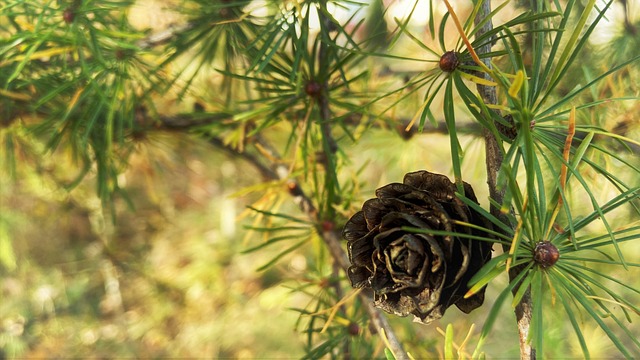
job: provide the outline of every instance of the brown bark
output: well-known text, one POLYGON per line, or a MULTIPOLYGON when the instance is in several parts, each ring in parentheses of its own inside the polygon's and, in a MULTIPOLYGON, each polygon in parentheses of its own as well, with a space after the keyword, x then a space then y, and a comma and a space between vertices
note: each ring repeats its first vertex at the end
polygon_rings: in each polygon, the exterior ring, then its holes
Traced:
MULTIPOLYGON (((487 179, 490 197, 498 204, 502 204, 504 197, 504 193, 505 189, 498 189, 497 178, 503 159, 503 154, 498 141, 488 129, 484 129, 483 134, 485 140, 487 179)), ((527 342, 532 314, 532 301, 529 288, 518 305, 516 306, 515 311, 519 335, 521 359, 526 360, 534 360, 536 357, 535 349, 527 342)), ((497 95, 495 87, 481 85, 477 85, 477 89, 485 104, 497 104, 497 95)), ((491 5, 490 0, 483 0, 483 3, 475 19, 475 23, 477 24, 487 17, 491 11, 491 5)), ((476 34, 478 38, 493 28, 492 21, 487 21, 476 34)), ((490 42, 485 45, 474 50, 478 55, 490 53, 492 44, 490 42)), ((507 224, 505 217, 501 212, 499 208, 491 206, 491 214, 497 217, 507 224)), ((509 277, 511 282, 520 272, 521 268, 516 267, 509 270, 509 277)), ((486 66, 491 70, 491 64, 489 59, 482 60, 486 66)), ((504 251, 509 252, 509 247, 503 246, 504 251)), ((490 79, 489 74, 483 74, 485 78, 490 79)), ((518 289, 517 285, 513 291, 514 295, 518 289)))

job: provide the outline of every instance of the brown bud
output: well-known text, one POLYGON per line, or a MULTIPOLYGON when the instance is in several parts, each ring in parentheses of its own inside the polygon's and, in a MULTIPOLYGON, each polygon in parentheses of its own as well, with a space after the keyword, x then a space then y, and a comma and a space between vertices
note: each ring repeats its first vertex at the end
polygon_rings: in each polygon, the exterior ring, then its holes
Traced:
POLYGON ((359 335, 360 331, 360 328, 358 324, 354 322, 350 322, 347 328, 347 331, 350 336, 355 336, 359 335))
POLYGON ((63 15, 63 19, 65 23, 69 24, 73 22, 75 18, 75 12, 72 8, 68 8, 64 10, 63 15))
POLYGON ((128 49, 122 49, 120 48, 115 51, 114 55, 116 59, 116 60, 121 61, 126 59, 132 56, 134 53, 132 50, 128 49))
POLYGON ((312 97, 316 97, 320 95, 321 91, 321 86, 318 82, 311 80, 305 84, 305 93, 308 95, 312 97))
POLYGON ((329 232, 334 230, 335 228, 335 223, 331 221, 325 220, 321 222, 321 228, 323 232, 329 232))
POLYGON ((442 71, 447 72, 452 72, 460 65, 459 60, 458 53, 454 51, 446 51, 441 57, 439 61, 439 66, 442 71))
POLYGON ((286 185, 290 195, 295 197, 304 195, 303 194, 302 190, 300 187, 298 183, 292 180, 289 180, 286 185))
POLYGON ((406 124, 399 124, 396 126, 396 130, 403 140, 409 140, 413 137, 416 132, 416 131, 415 127, 411 127, 411 128, 407 130, 406 128, 406 124))
POLYGON ((555 264, 559 258, 560 254, 556 246, 552 243, 548 241, 542 241, 536 244, 534 251, 534 261, 539 264, 543 268, 547 268, 555 264))

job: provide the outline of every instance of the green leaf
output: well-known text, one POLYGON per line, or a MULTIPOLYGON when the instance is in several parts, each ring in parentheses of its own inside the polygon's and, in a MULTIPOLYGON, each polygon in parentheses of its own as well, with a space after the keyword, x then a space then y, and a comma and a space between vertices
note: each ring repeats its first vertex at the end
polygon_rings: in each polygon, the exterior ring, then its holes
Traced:
POLYGON ((542 271, 538 269, 532 271, 529 277, 531 286, 532 310, 530 332, 529 336, 531 337, 532 346, 536 351, 537 353, 544 354, 544 338, 545 328, 543 322, 543 305, 545 299, 543 291, 542 271))
MULTIPOLYGON (((591 22, 590 26, 585 33, 583 29, 590 14, 596 3, 596 0, 590 0, 585 6, 577 24, 572 26, 573 28, 573 32, 568 41, 564 46, 564 50, 561 54, 559 60, 556 61, 556 67, 554 72, 550 78, 550 84, 547 94, 551 91, 564 75, 586 43, 590 34, 604 15, 606 11, 613 2, 613 0, 609 0, 603 9, 599 11, 599 13, 595 20, 591 22), (579 42, 578 39, 582 34, 582 38, 579 42)), ((541 100, 542 103, 547 95, 541 100)))
POLYGON ((557 281, 569 295, 573 299, 582 305, 582 307, 600 327, 623 355, 627 358, 632 358, 626 347, 617 336, 602 319, 600 315, 593 309, 593 300, 586 298, 581 288, 584 287, 578 284, 577 280, 569 279, 558 271, 557 273, 559 276, 554 277, 557 281))
MULTIPOLYGON (((487 284, 496 277, 502 273, 505 269, 505 264, 508 254, 503 253, 490 259, 469 281, 468 285, 472 286, 480 283, 484 284, 478 288, 478 289, 487 284)), ((470 292, 473 288, 469 290, 470 292)))
POLYGON ((388 360, 396 360, 396 359, 391 350, 387 348, 384 349, 385 357, 388 360))
POLYGON ((297 230, 306 231, 307 231, 311 228, 308 226, 284 226, 266 227, 262 227, 246 225, 242 227, 246 229, 259 232, 265 232, 269 233, 281 231, 297 230))
MULTIPOLYGON (((578 339, 581 348, 585 359, 590 359, 590 356, 587 344, 582 332, 581 325, 578 320, 576 315, 572 308, 570 303, 568 303, 563 291, 558 291, 557 295, 560 299, 562 303, 568 318, 574 330, 575 334, 578 339)), ((550 274, 555 277, 555 273, 553 272, 550 274)))
POLYGON ((247 208, 264 215, 271 217, 281 218, 283 219, 292 221, 296 223, 307 224, 312 225, 313 223, 307 220, 294 217, 286 214, 280 213, 276 213, 265 210, 258 209, 252 206, 247 206, 247 208))
POLYGON ((628 322, 631 322, 631 319, 627 312, 627 308, 633 311, 636 315, 640 315, 640 307, 626 300, 615 292, 610 289, 608 285, 588 275, 587 272, 591 272, 595 274, 599 277, 605 278, 633 292, 640 294, 640 290, 634 288, 626 285, 615 279, 601 272, 579 264, 564 262, 563 264, 565 269, 571 269, 571 273, 577 278, 584 282, 588 281, 589 282, 606 293, 616 302, 620 304, 623 312, 625 312, 628 322))
MULTIPOLYGON (((513 228, 510 227, 509 224, 506 224, 485 210, 477 203, 465 197, 460 197, 458 198, 468 206, 479 213, 485 218, 489 220, 492 224, 500 228, 501 231, 509 235, 513 235, 513 228)), ((512 238, 506 235, 499 234, 491 233, 500 237, 505 240, 510 244, 512 238)))
MULTIPOLYGON (((449 231, 439 230, 402 226, 401 229, 405 231, 416 233, 421 233, 430 235, 451 236, 479 241, 492 242, 490 243, 497 242, 495 239, 488 237, 473 235, 468 233, 462 232, 449 231)), ((493 232, 489 229, 483 228, 470 223, 460 222, 456 221, 456 224, 482 230, 482 231, 494 233, 497 235, 501 234, 493 232)), ((504 244, 510 243, 505 241, 504 244)))
MULTIPOLYGON (((445 30, 446 23, 450 15, 448 11, 447 13, 445 13, 441 20, 440 26, 438 34, 439 34, 439 41, 441 49, 443 53, 449 50, 451 50, 446 48, 445 41, 445 36, 447 33, 445 30)), ((440 56, 443 54, 439 54, 436 56, 440 56)))
POLYGON ((516 293, 514 296, 511 304, 512 308, 514 308, 518 305, 529 288, 530 285, 532 280, 532 276, 527 276, 522 282, 522 284, 520 284, 516 293))
POLYGON ((486 319, 477 344, 473 354, 471 358, 478 358, 480 351, 494 324, 500 313, 500 309, 513 289, 529 272, 532 265, 530 264, 524 268, 522 272, 515 277, 501 292, 496 299, 486 319))
POLYGON ((331 337, 326 341, 317 346, 307 353, 302 359, 309 360, 313 360, 322 358, 327 355, 331 353, 334 349, 342 343, 342 339, 338 337, 331 337))
POLYGON ((452 324, 449 323, 446 328, 445 336, 444 353, 444 358, 447 359, 454 359, 453 335, 453 328, 452 324))
MULTIPOLYGON (((447 82, 444 95, 444 115, 450 141, 450 146, 452 162, 452 166, 456 185, 459 193, 464 193, 464 190, 461 171, 461 160, 462 156, 461 153, 462 149, 457 136, 454 107, 453 92, 453 82, 450 78, 447 82)), ((456 76, 454 71, 450 76, 456 76)))
POLYGON ((285 256, 290 253, 294 251, 309 241, 309 239, 305 239, 285 249, 269 261, 255 270, 258 272, 264 271, 272 266, 285 256))
MULTIPOLYGON (((619 244, 626 241, 631 241, 640 238, 640 225, 636 225, 628 228, 617 230, 612 233, 608 233, 603 235, 582 237, 576 240, 579 244, 579 249, 575 250, 585 250, 594 249, 599 247, 611 245, 610 238, 613 234, 619 244)), ((567 246, 561 246, 557 247, 564 252, 567 246)), ((614 263, 619 264, 619 261, 614 263)), ((590 223, 588 220, 586 224, 590 223)))
POLYGON ((265 242, 250 248, 241 251, 242 255, 243 254, 251 253, 264 248, 270 246, 279 242, 288 240, 297 239, 300 237, 298 234, 291 234, 293 235, 288 235, 270 238, 266 241, 265 242))
POLYGON ((565 95, 564 97, 542 111, 541 107, 543 103, 540 101, 534 110, 537 119, 539 116, 540 118, 551 115, 561 107, 566 106, 571 100, 596 84, 605 78, 632 63, 640 60, 640 55, 614 66, 613 66, 608 70, 587 83, 583 86, 579 87, 565 95))

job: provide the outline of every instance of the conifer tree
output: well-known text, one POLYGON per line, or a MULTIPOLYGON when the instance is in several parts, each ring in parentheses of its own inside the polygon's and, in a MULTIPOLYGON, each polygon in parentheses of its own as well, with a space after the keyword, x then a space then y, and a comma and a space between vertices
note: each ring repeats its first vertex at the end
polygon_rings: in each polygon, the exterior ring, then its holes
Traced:
MULTIPOLYGON (((638 271, 637 253, 629 252, 640 237, 640 174, 638 130, 638 20, 631 1, 464 1, 365 2, 316 0, 282 1, 183 0, 153 11, 170 14, 172 22, 152 29, 134 25, 135 13, 143 10, 132 0, 7 0, 0 8, 0 105, 3 171, 17 184, 25 172, 35 173, 70 195, 94 183, 101 216, 105 246, 99 250, 118 268, 135 267, 117 244, 118 219, 141 210, 131 187, 124 179, 134 160, 162 137, 206 142, 209 152, 241 164, 243 170, 222 182, 252 184, 242 192, 251 198, 246 242, 238 249, 246 254, 264 254, 259 273, 278 268, 291 254, 303 254, 308 264, 304 275, 291 275, 293 292, 309 298, 296 326, 307 358, 356 358, 483 357, 486 343, 515 344, 522 359, 569 355, 569 347, 552 348, 558 333, 570 335, 586 359, 595 351, 587 333, 596 327, 618 357, 640 357, 638 283, 630 280, 638 271), (444 313, 480 318, 479 332, 449 324, 436 348, 412 339, 424 324, 445 324, 444 313), (515 313, 514 337, 496 339, 496 331, 515 313), (413 145, 407 167, 390 153, 413 145), (367 146, 381 148, 374 157, 367 146)), ((20 270, 15 253, 20 246, 7 217, 0 265, 9 276, 20 270)), ((11 354, 19 357, 27 351, 12 347, 11 354)), ((152 162, 172 162, 167 155, 152 162)))

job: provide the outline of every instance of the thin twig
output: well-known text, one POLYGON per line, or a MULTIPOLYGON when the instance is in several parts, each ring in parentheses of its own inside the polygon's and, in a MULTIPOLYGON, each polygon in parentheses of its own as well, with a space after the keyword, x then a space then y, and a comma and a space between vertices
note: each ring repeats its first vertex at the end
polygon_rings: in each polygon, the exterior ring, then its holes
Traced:
MULTIPOLYGON (((320 222, 317 211, 312 201, 304 192, 296 180, 290 177, 288 167, 281 163, 279 153, 262 138, 256 138, 255 142, 262 151, 268 151, 272 162, 268 167, 258 157, 245 151, 242 152, 226 144, 218 138, 209 138, 208 140, 211 145, 247 162, 256 167, 264 178, 271 181, 282 180, 286 181, 289 192, 303 212, 314 222, 320 222)), ((376 330, 382 329, 387 338, 390 348, 397 360, 405 360, 409 359, 393 329, 382 312, 374 306, 371 294, 363 291, 358 294, 376 330)), ((351 264, 341 245, 341 236, 339 230, 325 226, 319 226, 319 233, 337 265, 346 272, 351 264)))
MULTIPOLYGON (((387 339, 391 351, 397 360, 408 360, 410 359, 383 312, 374 306, 372 294, 362 290, 359 295, 367 313, 376 330, 382 330, 387 339)), ((349 260, 341 246, 341 238, 339 234, 336 230, 328 230, 321 233, 323 239, 333 258, 342 268, 346 272, 350 264, 349 260)))
MULTIPOLYGON (((368 120, 363 120, 363 116, 357 113, 353 113, 348 116, 342 118, 340 122, 345 125, 355 128, 364 125, 368 128, 381 129, 394 129, 403 139, 409 139, 416 135, 425 134, 439 134, 448 135, 448 131, 446 123, 444 119, 436 120, 435 123, 429 122, 425 123, 421 130, 414 126, 407 130, 404 129, 411 123, 411 118, 399 117, 390 117, 378 116, 379 121, 363 124, 368 120)), ((173 130, 187 130, 199 127, 204 127, 210 124, 218 122, 231 122, 234 115, 226 112, 212 112, 206 114, 205 118, 203 113, 186 113, 174 115, 162 116, 160 120, 162 128, 173 130)), ((482 127, 478 122, 470 118, 462 117, 456 119, 456 131, 461 134, 475 136, 479 136, 482 127)), ((576 136, 582 138, 588 133, 577 131, 576 136)), ((337 149, 337 146, 334 141, 330 148, 337 149)), ((330 117, 330 112, 327 112, 324 116, 330 117)), ((625 135, 621 133, 618 135, 625 135)))
POLYGON ((137 46, 143 49, 149 49, 161 45, 166 44, 174 38, 179 34, 188 30, 192 28, 194 24, 192 23, 187 23, 183 24, 172 24, 165 29, 157 32, 153 32, 144 38, 136 42, 137 46))
MULTIPOLYGON (((488 129, 483 129, 483 135, 485 140, 486 154, 487 182, 488 182, 490 197, 498 204, 502 204, 504 199, 505 189, 498 188, 497 183, 497 178, 503 159, 503 155, 497 139, 494 136, 488 129)), ((532 300, 529 288, 515 309, 520 342, 520 349, 521 359, 526 360, 532 360, 536 358, 535 351, 527 341, 530 325, 532 313, 532 300)), ((485 104, 497 104, 497 95, 495 87, 487 86, 478 84, 477 89, 481 96, 485 104)), ((491 5, 490 0, 484 0, 474 20, 476 24, 484 20, 491 12, 491 5)), ((476 32, 476 37, 480 37, 492 29, 493 25, 490 19, 476 32)), ((475 49, 478 54, 485 54, 490 52, 492 44, 489 42, 485 45, 475 49)), ((499 208, 492 205, 491 210, 492 214, 507 223, 504 214, 501 213, 499 208)), ((518 275, 521 270, 518 266, 509 270, 510 281, 518 275)), ((490 59, 483 59, 484 65, 491 70, 491 64, 490 59)), ((489 75, 485 72, 483 76, 489 80, 489 75)), ((507 247, 504 251, 510 251, 507 247)), ((516 292, 518 287, 512 291, 516 292)))
MULTIPOLYGON (((372 322, 377 330, 383 329, 393 353, 397 360, 408 360, 409 358, 402 346, 393 329, 388 322, 384 314, 374 306, 371 294, 361 291, 359 295, 372 322)), ((338 230, 330 227, 326 227, 321 226, 320 234, 332 257, 342 270, 346 272, 350 265, 349 260, 342 247, 341 242, 341 236, 338 230)), ((294 199, 299 206, 310 218, 313 222, 319 222, 318 213, 313 205, 312 200, 305 194, 296 181, 288 178, 289 190, 294 199)), ((287 169, 287 167, 283 166, 276 171, 281 178, 285 178, 289 175, 285 173, 281 169, 287 169)), ((253 163, 253 159, 244 157, 244 159, 253 163)))
MULTIPOLYGON (((330 122, 331 118, 331 113, 329 105, 329 94, 327 90, 330 86, 326 77, 321 85, 321 90, 317 100, 320 111, 321 129, 323 140, 323 146, 325 154, 325 161, 321 162, 325 170, 325 184, 329 184, 331 174, 333 170, 329 163, 339 148, 333 136, 330 122)), ((321 41, 318 56, 320 70, 326 74, 329 66, 330 59, 327 55, 328 45, 325 40, 321 41)), ((334 259, 343 259, 341 260, 334 260, 333 272, 337 274, 337 266, 346 271, 345 265, 349 264, 344 262, 344 252, 342 247, 330 250, 334 255, 334 259), (340 266, 339 262, 343 263, 340 266)), ((345 359, 350 358, 350 339, 346 339, 343 346, 346 351, 343 355, 345 359)), ((334 289, 339 298, 341 298, 342 288, 340 282, 333 282, 334 289)), ((335 231, 333 231, 334 221, 322 223, 331 225, 322 225, 328 229, 323 232, 331 232, 335 236, 335 231)), ((320 18, 326 30, 329 20, 323 12, 319 12, 320 18)), ((331 189, 328 193, 329 206, 329 210, 334 202, 333 192, 331 189)), ((327 247, 340 245, 339 241, 326 242, 327 247)), ((342 304, 338 310, 344 315, 346 315, 346 310, 342 304)), ((334 214, 331 210, 329 213, 331 220, 335 219, 334 214)), ((323 235, 323 240, 328 238, 323 235)))
MULTIPOLYGON (((331 113, 329 105, 329 81, 328 77, 329 71, 329 64, 331 60, 329 44, 323 39, 320 44, 320 48, 318 54, 320 71, 324 74, 325 78, 322 84, 322 90, 318 100, 322 134, 327 161, 337 152, 338 146, 332 134, 331 123, 331 113)), ((371 294, 364 292, 360 292, 360 296, 364 304, 370 319, 378 331, 386 338, 386 343, 397 360, 408 360, 409 357, 383 313, 373 305, 373 300, 371 294)), ((341 238, 335 229, 332 229, 323 231, 322 236, 333 257, 346 272, 350 264, 341 245, 341 238)), ((320 16, 326 36, 331 28, 331 21, 324 12, 318 12, 320 16)), ((333 181, 331 172, 336 170, 333 166, 328 166, 325 164, 326 173, 325 180, 328 184, 333 181)), ((331 213, 334 199, 330 196, 328 207, 331 213)))

